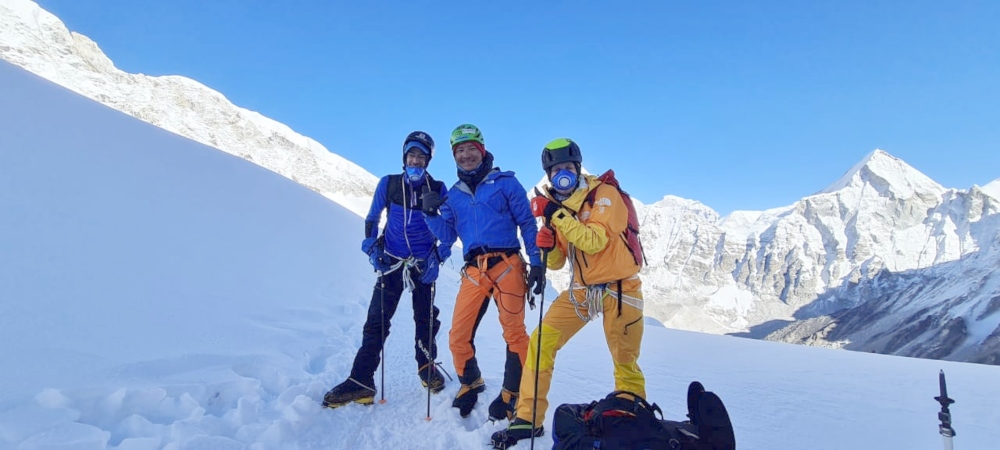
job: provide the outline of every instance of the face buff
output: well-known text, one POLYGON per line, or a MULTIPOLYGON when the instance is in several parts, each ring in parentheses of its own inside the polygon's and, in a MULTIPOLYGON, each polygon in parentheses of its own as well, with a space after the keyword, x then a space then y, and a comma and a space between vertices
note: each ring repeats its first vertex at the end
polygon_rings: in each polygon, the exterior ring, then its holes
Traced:
POLYGON ((407 166, 405 169, 405 173, 408 180, 412 183, 417 183, 423 181, 426 172, 424 168, 418 167, 414 167, 407 166))

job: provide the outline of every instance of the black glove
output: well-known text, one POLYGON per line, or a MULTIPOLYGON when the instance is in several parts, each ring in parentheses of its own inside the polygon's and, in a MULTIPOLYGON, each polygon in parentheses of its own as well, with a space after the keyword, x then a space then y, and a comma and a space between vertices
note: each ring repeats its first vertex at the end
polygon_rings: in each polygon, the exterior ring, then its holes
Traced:
POLYGON ((532 214, 536 217, 544 218, 546 224, 550 223, 552 217, 562 206, 558 203, 547 198, 539 193, 531 201, 532 214))
POLYGON ((545 270, 543 266, 538 266, 532 265, 530 268, 527 281, 529 290, 530 291, 537 295, 542 294, 546 283, 545 276, 545 270), (532 287, 534 288, 532 292, 532 287))
POLYGON ((438 216, 440 206, 445 202, 445 198, 442 198, 439 193, 431 190, 429 186, 424 186, 423 192, 421 196, 422 211, 429 216, 438 216))
POLYGON ((546 223, 550 223, 553 216, 556 212, 563 207, 555 202, 551 202, 545 207, 544 214, 546 223))
POLYGON ((393 262, 391 257, 385 253, 383 245, 380 241, 376 241, 368 249, 369 260, 375 271, 384 273, 389 271, 394 262, 393 262))

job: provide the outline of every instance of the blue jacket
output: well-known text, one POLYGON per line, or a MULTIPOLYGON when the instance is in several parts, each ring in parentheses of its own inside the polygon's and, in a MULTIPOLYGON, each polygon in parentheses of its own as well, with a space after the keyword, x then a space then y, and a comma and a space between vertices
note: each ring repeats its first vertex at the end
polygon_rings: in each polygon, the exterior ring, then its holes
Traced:
POLYGON ((428 227, 421 212, 420 194, 424 186, 429 186, 439 192, 442 196, 446 193, 444 183, 432 179, 428 173, 424 182, 417 186, 413 185, 401 174, 383 176, 378 183, 365 223, 366 227, 365 234, 366 238, 377 237, 382 211, 388 208, 387 223, 384 231, 385 251, 394 256, 404 259, 412 256, 422 259, 426 259, 434 247, 436 239, 428 227))
POLYGON ((535 243, 537 228, 525 190, 515 177, 513 172, 494 169, 476 187, 475 193, 460 179, 448 192, 446 202, 441 206, 439 216, 426 216, 428 226, 441 241, 441 245, 450 247, 458 237, 462 240, 464 256, 468 257, 472 251, 487 251, 499 249, 521 249, 517 234, 519 228, 531 265, 542 266, 540 252, 535 243))

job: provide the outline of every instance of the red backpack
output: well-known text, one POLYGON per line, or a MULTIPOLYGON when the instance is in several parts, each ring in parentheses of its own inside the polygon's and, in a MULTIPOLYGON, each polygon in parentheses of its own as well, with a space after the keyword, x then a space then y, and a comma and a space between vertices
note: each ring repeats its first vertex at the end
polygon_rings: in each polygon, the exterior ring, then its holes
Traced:
MULTIPOLYGON (((639 236, 639 222, 636 210, 629 194, 622 190, 613 170, 608 170, 598 178, 602 183, 616 188, 620 194, 628 212, 628 222, 626 230, 622 233, 628 248, 632 254, 636 264, 641 268, 647 264, 646 260, 639 236)), ((593 207, 595 201, 596 189, 590 191, 585 201, 593 207)))

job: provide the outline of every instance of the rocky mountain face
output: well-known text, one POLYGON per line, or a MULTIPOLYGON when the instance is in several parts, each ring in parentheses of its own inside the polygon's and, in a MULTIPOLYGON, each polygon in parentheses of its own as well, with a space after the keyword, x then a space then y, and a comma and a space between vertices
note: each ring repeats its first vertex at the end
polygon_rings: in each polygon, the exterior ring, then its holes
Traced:
MULTIPOLYGON (((882 270, 872 276, 849 282, 822 294, 817 300, 797 314, 800 320, 770 334, 766 339, 910 356, 1000 364, 1000 320, 995 313, 1000 309, 1000 279, 995 270, 1000 259, 1000 215, 996 214, 998 201, 975 187, 968 192, 954 192, 949 205, 942 205, 938 210, 959 205, 978 211, 991 211, 978 220, 965 222, 971 250, 952 260, 927 266, 898 271, 882 270), (839 304, 847 307, 830 313, 830 306, 839 304)), ((965 214, 967 209, 951 210, 958 215, 965 214)))
POLYGON ((295 132, 286 126, 252 111, 235 106, 221 94, 193 80, 178 76, 154 77, 123 72, 86 36, 69 31, 59 19, 28 0, 4 0, 0 5, 0 58, 110 107, 177 134, 243 158, 298 182, 360 214, 365 214, 377 181, 376 177, 359 166, 329 151, 317 142, 295 132))
POLYGON ((1000 281, 992 273, 1000 264, 1000 200, 975 186, 967 190, 946 189, 890 154, 876 149, 831 186, 788 207, 760 212, 736 212, 722 219, 699 203, 670 197, 644 208, 643 238, 651 266, 644 271, 649 313, 669 326, 792 342, 921 357, 990 362, 997 362, 1000 336, 1000 281))

